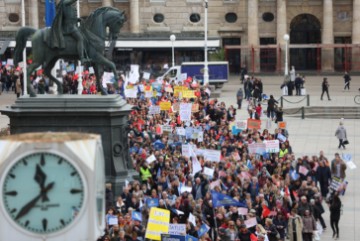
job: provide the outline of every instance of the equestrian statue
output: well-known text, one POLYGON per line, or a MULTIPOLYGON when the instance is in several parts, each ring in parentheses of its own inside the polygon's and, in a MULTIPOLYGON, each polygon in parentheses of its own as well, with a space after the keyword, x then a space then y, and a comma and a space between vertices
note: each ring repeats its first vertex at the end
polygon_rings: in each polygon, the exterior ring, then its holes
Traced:
POLYGON ((27 89, 30 96, 35 98, 36 94, 29 80, 32 73, 41 65, 45 74, 53 81, 57 84, 59 94, 63 93, 62 83, 58 79, 51 75, 51 71, 58 59, 63 59, 80 60, 83 64, 88 63, 93 64, 98 89, 104 96, 108 93, 103 87, 100 80, 104 67, 110 68, 114 75, 117 79, 115 64, 104 56, 105 45, 105 41, 107 37, 107 27, 109 31, 110 46, 114 46, 118 34, 126 19, 124 12, 112 7, 102 7, 97 9, 93 12, 83 21, 77 18, 76 8, 73 4, 78 0, 62 0, 58 3, 55 17, 51 28, 46 28, 38 30, 30 27, 23 27, 19 29, 16 35, 16 44, 14 54, 14 64, 17 65, 22 61, 22 53, 26 45, 27 40, 31 35, 32 47, 32 62, 27 68, 27 89), (77 25, 80 20, 80 26, 77 25))

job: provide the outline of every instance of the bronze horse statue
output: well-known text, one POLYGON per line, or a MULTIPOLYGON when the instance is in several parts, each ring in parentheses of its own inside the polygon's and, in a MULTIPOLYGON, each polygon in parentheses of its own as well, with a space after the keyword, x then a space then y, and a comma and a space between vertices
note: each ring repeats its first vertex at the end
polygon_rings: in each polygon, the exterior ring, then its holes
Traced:
MULTIPOLYGON (((103 67, 109 68, 117 79, 115 64, 104 56, 105 42, 107 35, 107 27, 109 30, 109 37, 113 45, 121 28, 126 20, 124 12, 112 7, 100 7, 93 12, 80 24, 80 30, 84 37, 84 49, 87 56, 91 61, 94 66, 94 70, 97 82, 97 87, 103 95, 107 94, 106 90, 102 87, 101 78, 103 67)), ((50 48, 45 41, 46 35, 50 33, 50 28, 46 28, 38 30, 30 27, 21 27, 16 34, 16 41, 14 61, 15 66, 22 61, 22 53, 26 45, 27 40, 31 35, 32 47, 32 62, 27 69, 27 90, 31 97, 37 96, 30 82, 30 76, 41 64, 45 74, 53 81, 57 84, 59 94, 63 94, 63 88, 61 83, 55 77, 51 75, 51 71, 56 62, 59 58, 77 60, 79 59, 76 42, 71 36, 65 36, 66 47, 63 49, 50 48)))

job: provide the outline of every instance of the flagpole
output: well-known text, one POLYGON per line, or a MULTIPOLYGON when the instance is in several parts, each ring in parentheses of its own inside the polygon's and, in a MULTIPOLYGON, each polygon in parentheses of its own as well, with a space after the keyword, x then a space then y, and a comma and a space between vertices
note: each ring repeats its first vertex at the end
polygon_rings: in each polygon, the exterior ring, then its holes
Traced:
MULTIPOLYGON (((26 44, 25 47, 23 51, 23 95, 27 95, 27 72, 26 51, 26 44)), ((22 27, 25 27, 25 1, 23 0, 21 2, 21 21, 22 27)), ((26 42, 27 44, 27 39, 26 42)))
MULTIPOLYGON (((82 75, 81 66, 81 62, 82 61, 78 60, 78 67, 79 71, 78 76, 78 85, 77 89, 78 91, 78 95, 82 95, 83 88, 82 81, 82 75)), ((80 1, 78 0, 77 3, 77 17, 80 18, 80 1)), ((80 25, 79 22, 78 25, 80 25)), ((80 59, 80 56, 79 57, 80 59)))

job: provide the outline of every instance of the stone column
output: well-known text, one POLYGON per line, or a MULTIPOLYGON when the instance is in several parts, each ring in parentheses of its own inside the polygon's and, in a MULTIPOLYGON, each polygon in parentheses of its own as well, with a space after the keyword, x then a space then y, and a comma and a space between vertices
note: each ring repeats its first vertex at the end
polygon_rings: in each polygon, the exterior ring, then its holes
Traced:
MULTIPOLYGON (((360 44, 360 0, 353 0, 353 8, 352 31, 352 44, 360 44)), ((352 71, 359 71, 360 69, 360 48, 358 47, 353 47, 352 50, 352 71)))
POLYGON ((102 0, 102 6, 105 7, 112 7, 113 5, 113 0, 102 0))
POLYGON ((260 71, 260 49, 258 48, 259 44, 259 40, 258 19, 258 0, 248 0, 248 44, 250 48, 250 53, 251 55, 248 61, 252 61, 248 64, 247 62, 248 70, 251 74, 252 71, 256 72, 256 73, 260 71), (251 58, 253 57, 254 59, 251 58))
MULTIPOLYGON (((333 0, 323 0, 323 14, 322 43, 325 44, 334 44, 333 23, 333 0)), ((322 49, 321 62, 322 60, 321 66, 322 64, 322 71, 334 71, 334 48, 332 47, 327 47, 329 48, 324 47, 322 49)))
MULTIPOLYGON (((282 74, 284 71, 286 44, 284 38, 285 33, 290 35, 290 33, 288 33, 287 20, 287 11, 286 0, 277 0, 277 14, 276 12, 277 20, 277 45, 279 45, 281 49, 281 52, 277 51, 277 63, 280 67, 282 74)), ((290 65, 290 52, 288 55, 288 62, 290 65)), ((288 43, 290 44, 290 39, 288 43)))
POLYGON ((40 28, 39 27, 39 19, 38 4, 38 0, 31 0, 29 1, 28 10, 29 18, 27 18, 29 21, 30 22, 25 24, 29 26, 30 26, 36 29, 40 28))
POLYGON ((139 0, 130 0, 130 27, 131 33, 139 33, 140 31, 139 11, 139 0))

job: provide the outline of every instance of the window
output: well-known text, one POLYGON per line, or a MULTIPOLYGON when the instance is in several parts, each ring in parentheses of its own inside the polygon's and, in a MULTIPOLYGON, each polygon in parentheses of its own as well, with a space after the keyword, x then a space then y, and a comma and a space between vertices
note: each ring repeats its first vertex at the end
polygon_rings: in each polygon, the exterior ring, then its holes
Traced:
POLYGON ((268 22, 272 22, 274 19, 274 14, 270 12, 266 12, 264 13, 263 13, 262 17, 263 21, 268 22))
POLYGON ((164 15, 159 13, 158 13, 156 14, 155 14, 153 18, 154 22, 158 23, 162 23, 164 20, 164 15))
POLYGON ((237 21, 237 14, 232 12, 228 13, 225 15, 225 18, 226 22, 231 23, 233 23, 237 21))
POLYGON ((190 18, 189 18, 192 23, 198 23, 201 19, 201 18, 200 14, 196 13, 194 13, 190 15, 190 18))
POLYGON ((8 16, 8 20, 13 23, 17 23, 20 19, 19 14, 15 13, 10 13, 8 16))

